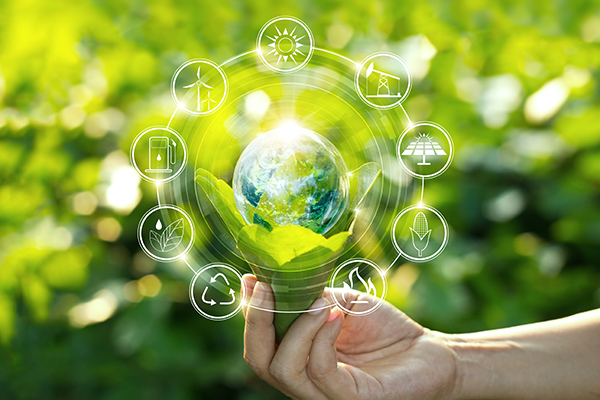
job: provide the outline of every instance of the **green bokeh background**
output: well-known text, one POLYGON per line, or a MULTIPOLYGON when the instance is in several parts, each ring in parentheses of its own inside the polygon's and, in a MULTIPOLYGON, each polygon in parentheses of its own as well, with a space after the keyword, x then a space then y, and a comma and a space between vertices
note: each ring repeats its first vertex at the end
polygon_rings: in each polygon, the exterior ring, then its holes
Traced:
MULTIPOLYGON (((416 80, 405 107, 412 119, 436 121, 451 132, 457 152, 451 168, 440 177, 426 182, 426 202, 440 210, 451 226, 451 241, 443 254, 432 262, 420 265, 398 263, 389 280, 388 300, 429 328, 449 332, 463 332, 502 327, 559 317, 600 306, 600 268, 597 249, 600 242, 600 101, 600 1, 335 1, 301 2, 261 1, 3 1, 0 9, 0 398, 38 399, 203 398, 257 399, 282 397, 257 378, 242 360, 242 316, 220 323, 205 320, 193 310, 186 295, 191 274, 184 263, 164 264, 151 262, 140 250, 135 236, 138 219, 156 203, 155 187, 132 176, 127 155, 132 138, 148 126, 166 124, 174 108, 168 88, 172 73, 184 60, 200 57, 220 61, 254 48, 257 33, 265 22, 278 15, 296 15, 310 26, 319 47, 330 49, 358 61, 377 50, 397 53, 407 61, 416 80)), ((380 262, 396 257, 387 237, 381 240, 380 262)), ((211 236, 206 234, 196 245, 210 247, 211 236)), ((227 174, 232 165, 224 162, 217 174, 227 174)))

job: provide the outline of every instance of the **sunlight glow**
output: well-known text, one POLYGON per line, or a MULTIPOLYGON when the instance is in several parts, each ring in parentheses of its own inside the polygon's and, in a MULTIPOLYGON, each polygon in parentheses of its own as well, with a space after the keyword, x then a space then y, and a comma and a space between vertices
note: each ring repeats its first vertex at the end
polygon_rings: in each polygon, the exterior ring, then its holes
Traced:
POLYGON ((70 324, 75 327, 84 327, 88 325, 102 322, 113 316, 119 303, 113 293, 105 289, 97 292, 92 300, 74 306, 68 313, 70 324))
POLYGON ((141 192, 139 189, 139 185, 140 179, 133 168, 129 166, 123 166, 115 171, 112 175, 111 180, 111 185, 107 188, 106 195, 107 204, 116 211, 127 214, 137 205, 141 198, 141 192))
POLYGON ((549 81, 529 97, 525 103, 525 118, 531 123, 540 124, 551 118, 560 109, 567 99, 571 90, 560 78, 549 81))

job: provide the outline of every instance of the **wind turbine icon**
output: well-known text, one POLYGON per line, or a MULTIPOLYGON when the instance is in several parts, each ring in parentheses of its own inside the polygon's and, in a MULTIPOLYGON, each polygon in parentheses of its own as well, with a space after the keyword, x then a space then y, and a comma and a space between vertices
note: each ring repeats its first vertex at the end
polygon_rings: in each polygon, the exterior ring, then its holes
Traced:
POLYGON ((214 89, 214 88, 201 81, 201 64, 197 70, 196 77, 197 75, 197 80, 193 83, 182 87, 190 89, 188 88, 196 87, 197 91, 197 112, 201 112, 202 104, 203 103, 208 101, 208 109, 210 111, 211 103, 217 103, 210 98, 210 90, 214 89), (207 100, 200 100, 200 95, 202 87, 207 88, 207 100))

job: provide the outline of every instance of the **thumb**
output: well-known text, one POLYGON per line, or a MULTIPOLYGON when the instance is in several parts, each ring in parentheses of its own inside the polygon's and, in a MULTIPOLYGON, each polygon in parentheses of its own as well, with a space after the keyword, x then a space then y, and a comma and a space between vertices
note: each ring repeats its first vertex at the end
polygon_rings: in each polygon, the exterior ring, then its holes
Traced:
POLYGON ((308 362, 307 371, 308 375, 315 384, 328 398, 332 399, 336 398, 345 399, 355 397, 356 392, 348 392, 350 388, 355 387, 354 380, 348 371, 338 364, 335 343, 342 329, 344 322, 344 318, 343 314, 339 308, 335 307, 332 311, 327 321, 316 334, 312 345, 308 362))

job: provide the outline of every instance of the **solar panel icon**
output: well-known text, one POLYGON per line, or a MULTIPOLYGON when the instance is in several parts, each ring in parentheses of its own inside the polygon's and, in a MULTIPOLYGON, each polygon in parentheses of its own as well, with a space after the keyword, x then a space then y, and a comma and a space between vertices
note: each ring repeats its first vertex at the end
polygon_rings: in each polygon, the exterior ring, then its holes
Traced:
POLYGON ((447 154, 437 142, 433 141, 431 137, 427 134, 419 133, 419 135, 416 139, 416 141, 410 142, 408 146, 401 155, 404 156, 422 156, 422 161, 416 164, 419 165, 431 165, 431 163, 427 162, 426 156, 446 156, 447 154))

